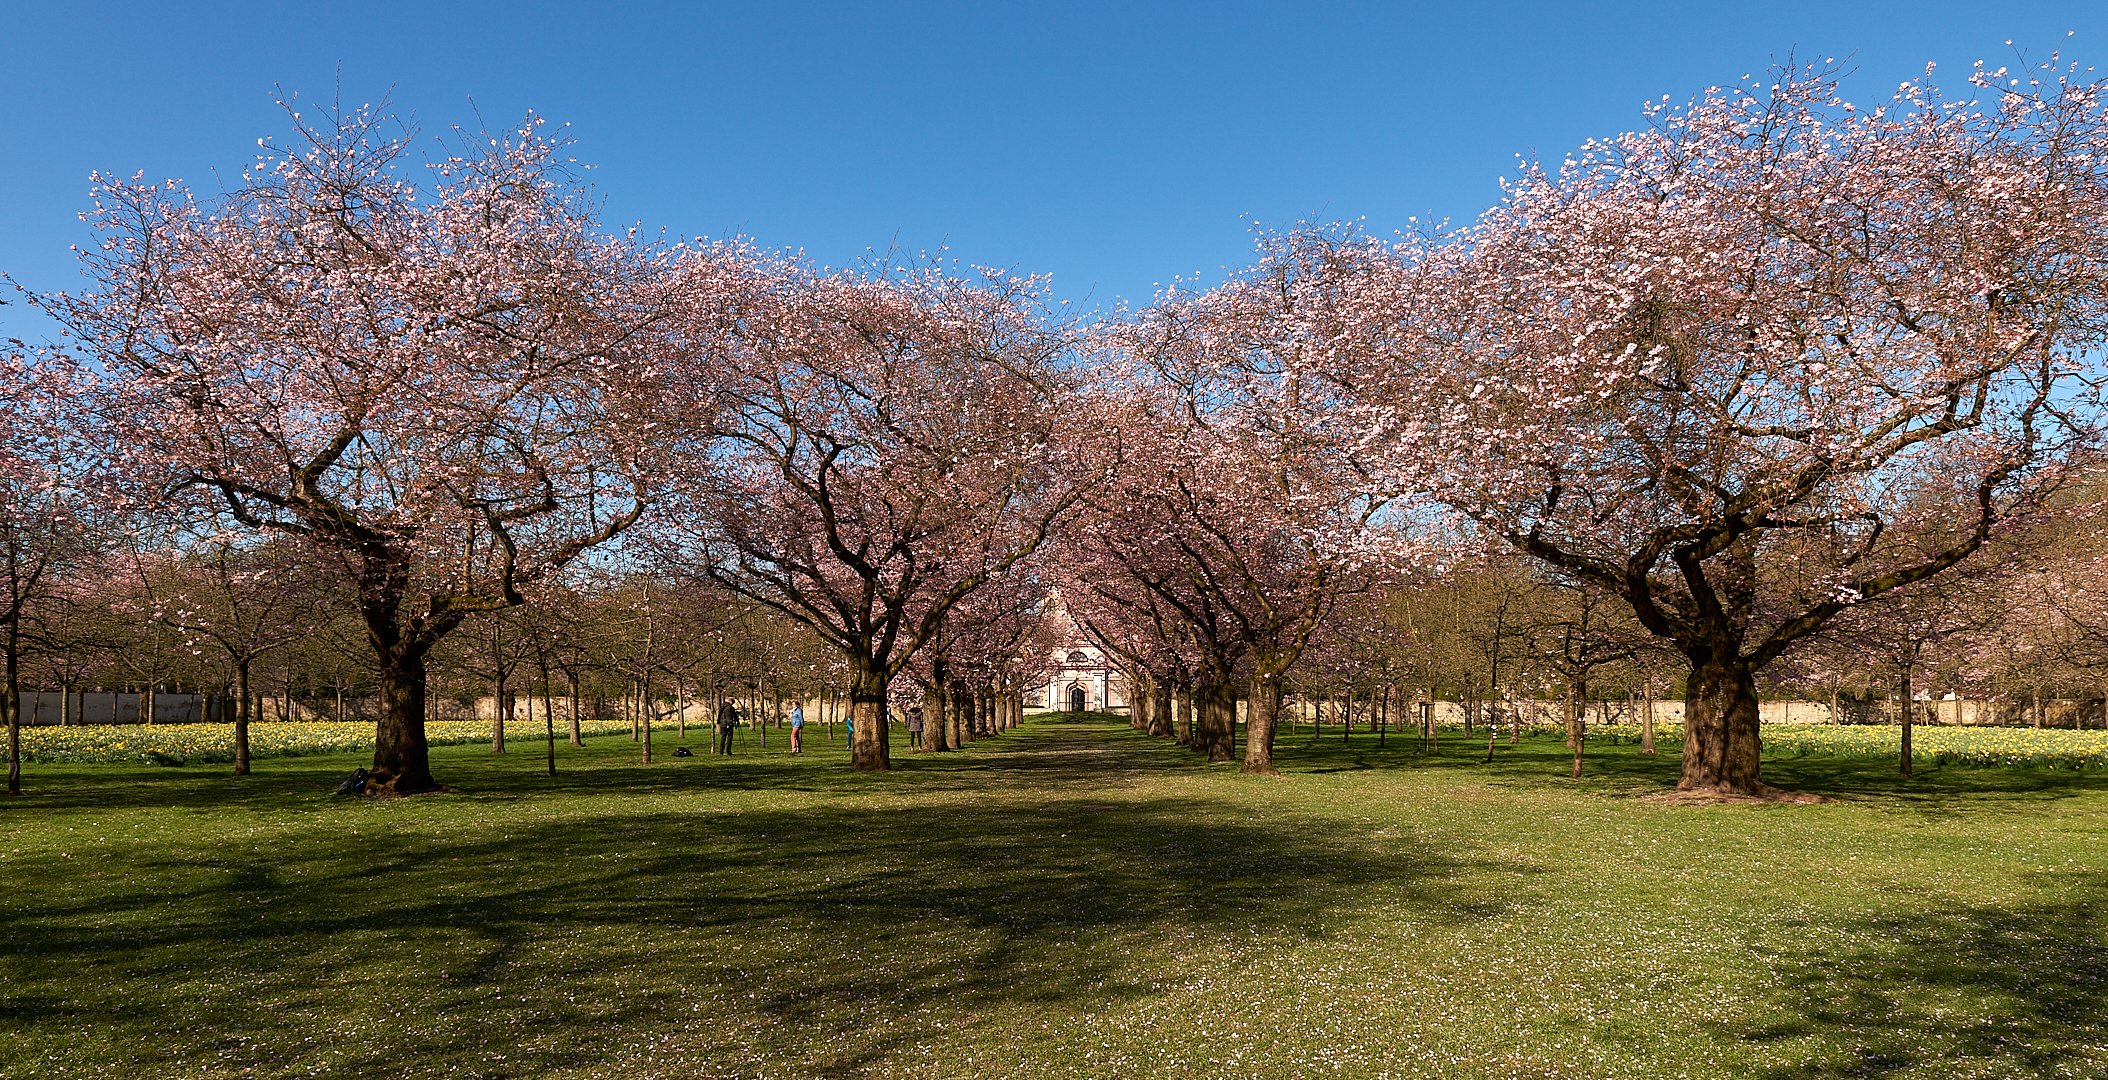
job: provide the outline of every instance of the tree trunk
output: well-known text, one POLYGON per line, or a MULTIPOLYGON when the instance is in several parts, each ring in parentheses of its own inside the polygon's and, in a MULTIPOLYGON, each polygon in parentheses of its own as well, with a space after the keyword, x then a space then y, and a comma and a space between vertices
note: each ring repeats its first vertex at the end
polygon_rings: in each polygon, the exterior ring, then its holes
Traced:
POLYGON ((1379 749, 1384 747, 1388 729, 1392 688, 1389 682, 1385 681, 1380 687, 1377 695, 1372 701, 1371 721, 1378 735, 1379 749))
POLYGON ((250 775, 249 729, 251 701, 249 663, 245 660, 236 663, 236 691, 239 702, 234 728, 234 747, 235 751, 234 774, 239 776, 250 775))
POLYGON ((925 686, 922 699, 924 712, 921 748, 926 752, 948 752, 952 749, 948 729, 945 696, 934 674, 932 682, 925 686))
POLYGON ((542 701, 545 722, 547 775, 556 776, 555 732, 553 712, 553 687, 550 670, 545 660, 539 664, 539 673, 541 677, 542 701))
POLYGON ((566 671, 569 694, 568 740, 572 746, 582 746, 581 710, 583 705, 579 678, 575 671, 566 671))
POLYGON ((946 714, 950 730, 950 736, 953 746, 963 749, 972 739, 971 708, 971 695, 966 690, 962 682, 953 679, 948 685, 948 703, 946 714))
POLYGON ((1225 682, 1205 682, 1195 686, 1193 693, 1196 718, 1194 726, 1195 748, 1206 754, 1210 762, 1232 761, 1235 733, 1236 696, 1233 688, 1225 682))
POLYGON ((1900 739, 1900 776, 1909 780, 1913 775, 1913 755, 1912 738, 1915 710, 1913 677, 1907 669, 1903 675, 1901 683, 1902 705, 1900 739))
POLYGON ((1730 644, 1692 657, 1692 669, 1686 693, 1684 750, 1678 790, 1731 795, 1761 795, 1767 790, 1760 780, 1759 712, 1752 670, 1730 644))
POLYGON ((1272 761, 1273 747, 1282 702, 1281 683, 1278 675, 1267 672, 1263 665, 1250 681, 1249 701, 1244 758, 1240 768, 1245 772, 1273 775, 1278 772, 1272 761))
POLYGON ((1578 779, 1582 777, 1587 701, 1585 685, 1579 686, 1570 685, 1566 697, 1567 720, 1566 724, 1569 747, 1572 755, 1571 768, 1571 778, 1578 779))
POLYGON ((20 650, 19 632, 15 626, 9 626, 5 661, 5 681, 4 694, 0 694, 0 710, 6 713, 8 747, 7 752, 7 793, 11 796, 21 795, 20 700, 19 654, 20 650))
POLYGON ((649 678, 639 680, 638 689, 638 708, 636 716, 641 725, 641 764, 653 764, 652 749, 652 730, 656 719, 655 706, 651 699, 649 678))
POLYGON ((493 702, 492 753, 499 755, 506 753, 505 742, 506 727, 510 719, 510 711, 507 698, 508 678, 501 668, 493 683, 493 702))
POLYGON ((1194 706, 1191 687, 1181 687, 1174 693, 1173 702, 1175 717, 1175 736, 1179 745, 1189 747, 1193 746, 1195 742, 1194 706))
POLYGON ((851 744, 851 767, 858 771, 887 771, 890 767, 886 718, 886 706, 889 687, 889 674, 882 665, 867 658, 859 657, 852 660, 851 713, 854 728, 851 744))
POLYGON ((1148 734, 1161 737, 1176 736, 1176 727, 1172 694, 1170 687, 1160 684, 1154 684, 1152 689, 1151 724, 1148 734))
POLYGON ((1645 688, 1642 704, 1641 729, 1641 753, 1646 756, 1655 756, 1657 752, 1655 744, 1655 695, 1650 681, 1645 688))
POLYGON ((368 789, 377 794, 409 795, 443 790, 431 774, 424 722, 427 701, 427 675, 424 651, 403 647, 380 659, 379 684, 381 707, 376 730, 376 748, 368 789))

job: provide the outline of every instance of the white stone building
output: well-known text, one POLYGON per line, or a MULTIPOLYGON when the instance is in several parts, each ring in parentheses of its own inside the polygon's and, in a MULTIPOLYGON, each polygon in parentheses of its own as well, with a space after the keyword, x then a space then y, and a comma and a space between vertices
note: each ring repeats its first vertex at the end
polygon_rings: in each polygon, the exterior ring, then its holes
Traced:
POLYGON ((1126 687, 1124 677, 1112 667, 1099 647, 1089 642, 1076 642, 1057 649, 1050 660, 1051 672, 1039 706, 1057 711, 1107 711, 1126 707, 1126 687))

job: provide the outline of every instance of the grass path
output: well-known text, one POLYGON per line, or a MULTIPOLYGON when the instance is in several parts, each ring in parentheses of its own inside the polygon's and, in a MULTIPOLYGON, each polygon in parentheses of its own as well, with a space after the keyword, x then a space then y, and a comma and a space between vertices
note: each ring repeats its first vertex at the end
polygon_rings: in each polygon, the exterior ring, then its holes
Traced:
POLYGON ((353 756, 269 759, 244 781, 211 767, 42 766, 29 796, 0 806, 0 1076, 265 1076, 1975 1076, 2108 1075, 2108 776, 2030 770, 1941 768, 1905 786, 1874 763, 1808 758, 1766 765, 1773 781, 1838 795, 1831 805, 1666 808, 1638 798, 1673 782, 1674 762, 1605 750, 1582 782, 1563 780, 1562 746, 1534 740, 1483 766, 1478 745, 1423 756, 1399 741, 1287 739, 1280 780, 1244 777, 1101 718, 1048 717, 953 755, 901 754, 894 774, 852 776, 839 743, 637 764, 626 737, 563 748, 561 776, 540 776, 540 745, 523 740, 503 759, 466 745, 433 752, 453 795, 382 803, 324 798, 353 756))

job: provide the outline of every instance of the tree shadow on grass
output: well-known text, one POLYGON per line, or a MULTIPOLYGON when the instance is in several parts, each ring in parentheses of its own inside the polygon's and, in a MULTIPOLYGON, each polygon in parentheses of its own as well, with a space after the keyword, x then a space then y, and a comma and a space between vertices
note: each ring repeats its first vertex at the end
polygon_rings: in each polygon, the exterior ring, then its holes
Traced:
MULTIPOLYGON (((1378 748, 1373 736, 1357 733, 1349 743, 1331 735, 1321 741, 1300 740, 1277 748, 1277 763, 1287 773, 1325 773, 1364 770, 1434 770, 1473 777, 1492 786, 1534 790, 1561 789, 1616 796, 1653 795, 1673 790, 1679 777, 1680 754, 1678 744, 1665 742, 1657 756, 1644 756, 1633 743, 1591 743, 1584 758, 1584 775, 1578 782, 1569 776, 1570 752, 1558 736, 1528 736, 1517 746, 1500 737, 1492 763, 1484 761, 1484 733, 1471 742, 1447 732, 1434 754, 1419 750, 1417 740, 1390 739, 1388 748, 1378 748)), ((1763 778, 1778 787, 1844 799, 1880 802, 1901 809, 1941 814, 1971 808, 2022 808, 2060 800, 2108 794, 2108 771, 1920 764, 1913 779, 1902 779, 1894 763, 1884 759, 1812 755, 1765 759, 1763 778)))
MULTIPOLYGON (((508 755, 492 755, 483 743, 432 747, 435 774, 461 799, 508 799, 556 794, 640 794, 746 790, 864 793, 906 783, 928 789, 976 789, 1011 778, 1039 784, 1074 779, 1110 783, 1206 765, 1177 753, 1157 753, 1151 740, 1102 715, 1089 714, 985 737, 953 752, 924 754, 895 741, 891 774, 854 773, 843 745, 809 742, 808 754, 788 755, 787 740, 773 738, 765 749, 747 738, 729 758, 709 754, 699 727, 684 744, 669 731, 659 732, 653 765, 639 763, 640 747, 625 735, 590 736, 582 748, 559 742, 557 775, 544 773, 545 745, 537 739, 513 737, 508 755), (687 744, 696 756, 677 759, 672 750, 687 744)), ((201 763, 178 766, 30 763, 25 798, 0 800, 0 815, 109 807, 182 807, 209 811, 245 808, 277 813, 296 806, 316 811, 330 805, 325 797, 354 769, 370 763, 370 751, 259 757, 249 777, 235 777, 224 763, 201 763)))
MULTIPOLYGON (((521 802, 517 823, 491 822, 493 808, 470 798, 420 806, 415 821, 354 811, 252 834, 227 827, 134 850, 98 849, 11 865, 19 889, 1 904, 0 1012, 27 1046, 68 1051, 80 1071, 146 1070, 218 1060, 269 1071, 403 1072, 405 1063, 442 1072, 514 1075, 603 1068, 623 1048, 661 1038, 719 1063, 751 1052, 814 1074, 849 1075, 941 1037, 970 1014, 1025 1004, 1059 1013, 1112 1009, 1150 994, 1190 951, 1335 932, 1375 899, 1460 923, 1501 916, 1502 907, 1448 884, 1482 868, 1400 838, 1373 840, 1208 800, 1112 790, 1105 781, 1167 767, 1100 752, 1102 730, 1012 732, 1002 757, 1040 755, 1010 773, 979 771, 971 753, 891 779, 903 799, 701 805, 693 815, 628 799, 642 779, 756 785, 799 779, 833 788, 832 771, 732 760, 693 770, 606 764, 577 778, 604 797, 521 802), (325 1062, 309 1036, 318 1029, 340 1033, 325 1062), (497 1046, 502 1067, 478 1057, 497 1046)), ((221 806, 255 809, 239 789, 221 806)), ((843 790, 874 790, 858 777, 843 790)))
POLYGON ((1844 1077, 1876 1078, 1908 1075, 1990 1077, 2108 1075, 2108 897, 2100 874, 2064 885, 2061 900, 2013 907, 1990 905, 1867 920, 1851 928, 1851 939, 1869 943, 1854 950, 1793 958, 1783 964, 1785 985, 1777 1003, 1778 1020, 1744 1036, 1754 1043, 1778 1044, 1799 1061, 1766 1072, 1774 1080, 1844 1077))

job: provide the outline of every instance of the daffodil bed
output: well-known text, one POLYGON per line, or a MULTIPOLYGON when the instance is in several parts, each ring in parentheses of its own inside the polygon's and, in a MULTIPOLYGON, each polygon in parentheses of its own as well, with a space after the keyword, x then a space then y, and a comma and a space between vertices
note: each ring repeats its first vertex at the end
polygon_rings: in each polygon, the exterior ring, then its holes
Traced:
MULTIPOLYGON (((1915 725, 1912 732, 1913 761, 1936 765, 2011 766, 2069 769, 2108 768, 2108 731, 2090 730, 1915 725)), ((1762 730, 1763 754, 1768 758, 1828 756, 1893 760, 1900 758, 1901 725, 1766 724, 1762 730)), ((1637 744, 1643 735, 1639 724, 1623 722, 1603 723, 1587 723, 1584 736, 1592 743, 1637 744)), ((1673 752, 1683 735, 1680 722, 1657 723, 1655 737, 1658 745, 1673 752)), ((1525 725, 1525 732, 1536 737, 1563 736, 1563 729, 1556 724, 1534 723, 1525 725)), ((1459 734, 1460 729, 1451 724, 1444 734, 1459 734)))
MULTIPOLYGON (((23 759, 31 763, 147 763, 169 765, 233 761, 233 730, 226 724, 162 724, 158 725, 84 725, 23 728, 23 759)), ((2108 731, 2088 730, 1938 726, 1920 725, 1913 728, 1913 759, 1934 765, 2007 766, 2077 769, 2108 768, 2108 731)), ((1856 725, 1774 724, 1763 729, 1764 753, 1773 758, 1821 755, 1894 760, 1900 755, 1901 728, 1896 725, 1856 725)), ((251 757, 291 756, 370 749, 374 740, 373 724, 361 722, 266 722, 250 726, 251 757)), ((493 735, 486 721, 434 721, 426 724, 428 743, 436 746, 488 742, 493 735)), ((1585 735, 1592 743, 1635 744, 1642 736, 1637 723, 1589 723, 1585 735)), ((582 733, 592 735, 628 732, 628 721, 601 720, 583 722, 582 733)), ((1671 750, 1682 738, 1681 724, 1669 722, 1656 724, 1656 743, 1671 750)), ((1535 723, 1524 728, 1531 736, 1563 736, 1558 725, 1535 723)), ((509 730, 514 738, 538 739, 540 726, 516 724, 509 730)))
MULTIPOLYGON (((220 763, 234 761, 234 736, 231 724, 186 723, 182 724, 37 726, 22 728, 22 754, 27 763, 157 764, 220 763)), ((253 723, 248 730, 251 758, 306 755, 372 749, 376 730, 370 722, 272 722, 253 723)), ((435 746, 488 742, 493 738, 489 721, 429 721, 425 726, 428 743, 435 746)), ((581 722, 582 734, 609 734, 629 731, 628 721, 598 720, 581 722)), ((517 723, 507 727, 513 738, 542 736, 542 726, 517 723)), ((568 727, 559 726, 559 738, 567 736, 568 727)))

